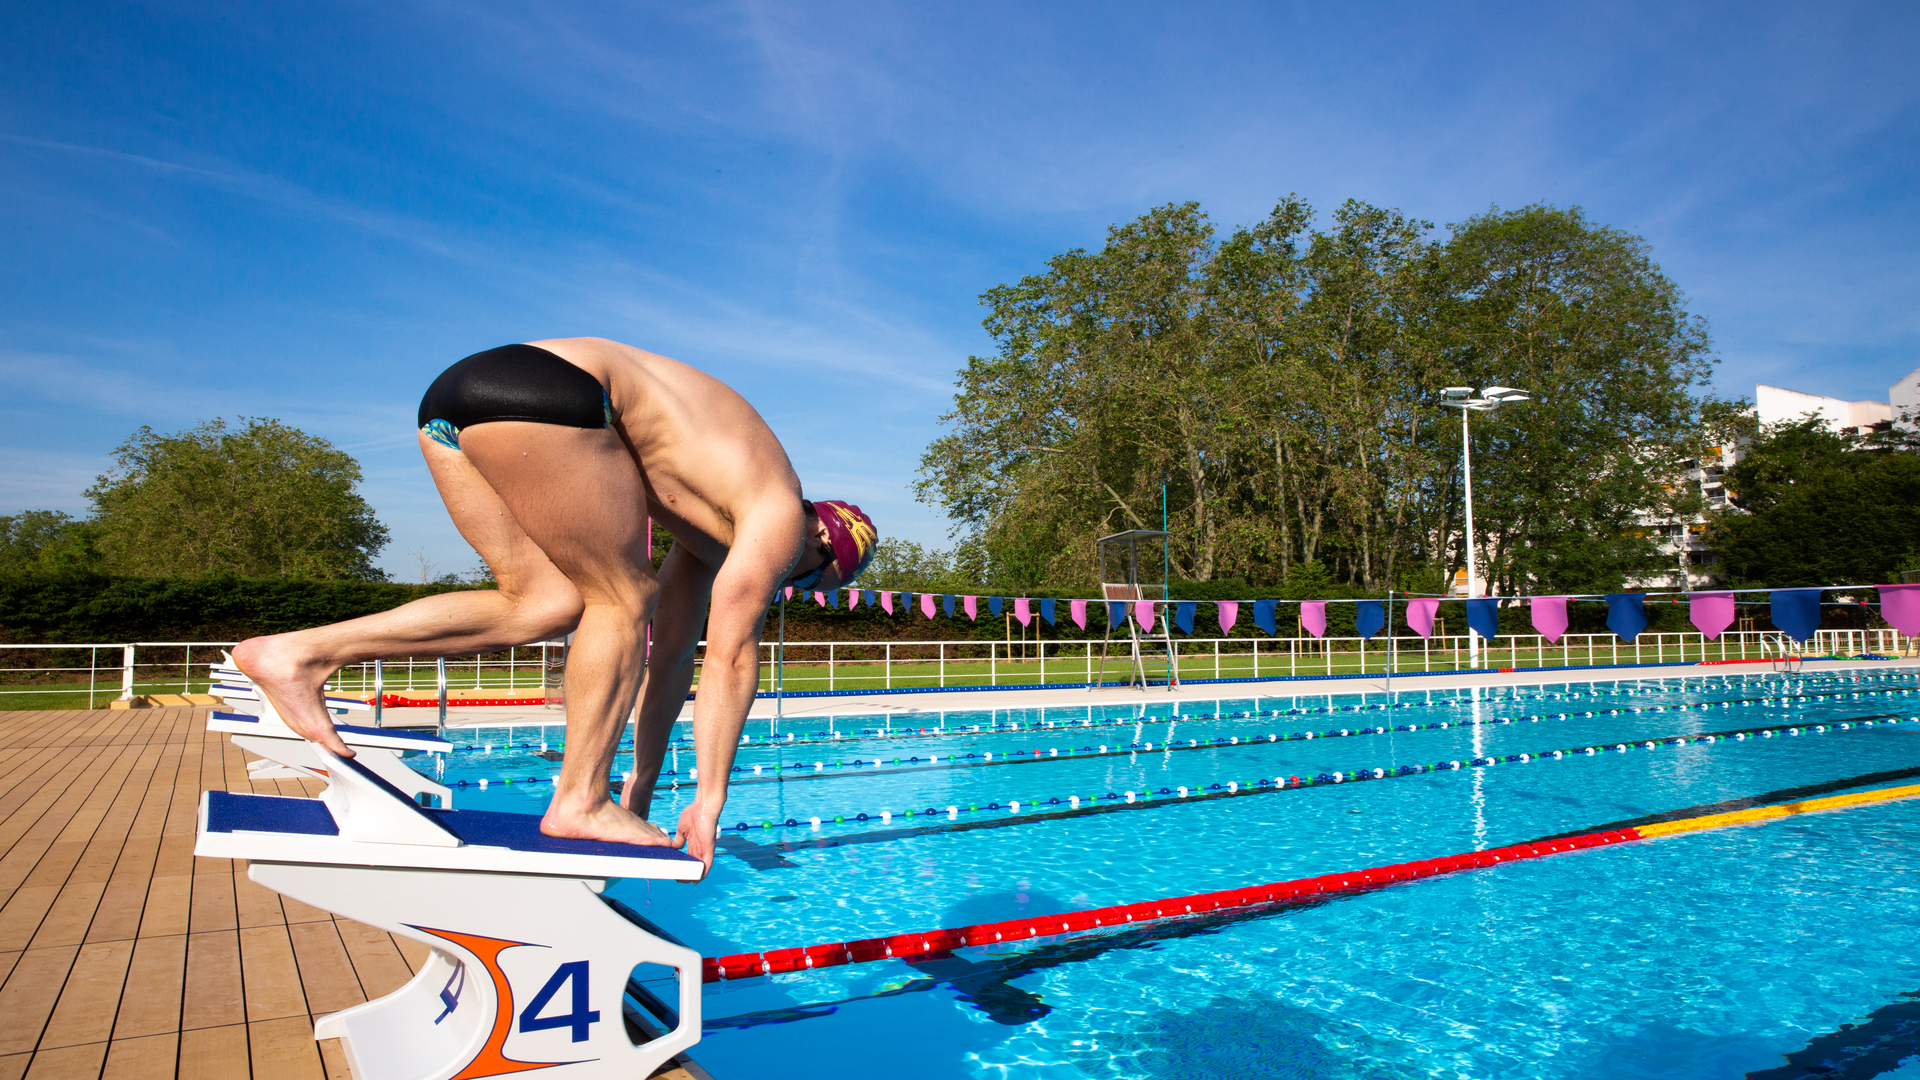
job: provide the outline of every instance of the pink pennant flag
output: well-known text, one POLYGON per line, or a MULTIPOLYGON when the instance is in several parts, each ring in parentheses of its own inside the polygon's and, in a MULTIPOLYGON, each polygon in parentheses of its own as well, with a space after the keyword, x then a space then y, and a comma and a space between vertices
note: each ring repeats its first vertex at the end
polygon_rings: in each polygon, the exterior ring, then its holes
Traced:
POLYGON ((1016 598, 1014 606, 1014 617, 1022 623, 1023 627, 1029 625, 1033 616, 1030 607, 1029 598, 1016 598))
POLYGON ((977 621, 977 597, 972 595, 963 596, 963 609, 971 620, 977 621))
POLYGON ((791 600, 795 591, 792 586, 786 586, 784 589, 784 599, 791 600))
POLYGON ((826 607, 830 606, 824 593, 820 591, 815 591, 812 595, 814 600, 819 606, 826 607))
POLYGON ((848 589, 848 598, 847 609, 852 610, 856 608, 863 591, 859 589, 848 589))
POLYGON ((1219 623, 1223 634, 1229 633, 1237 621, 1237 615, 1240 604, 1236 601, 1217 601, 1219 623))
POLYGON ((1567 611, 1568 597, 1564 596, 1531 597, 1530 604, 1532 626, 1551 643, 1557 643, 1568 627, 1568 616, 1567 611))
POLYGON ((1734 594, 1730 592, 1698 592, 1690 594, 1690 622, 1701 630, 1707 641, 1715 640, 1734 622, 1736 615, 1734 594))
POLYGON ((1070 604, 1070 613, 1073 620, 1083 631, 1086 627, 1087 605, 1088 601, 1084 600, 1072 600, 1070 604))
POLYGON ((935 594, 930 593, 922 593, 920 607, 923 614, 927 619, 935 618, 936 600, 935 594))
POLYGON ((1151 633, 1156 623, 1154 602, 1143 600, 1136 602, 1134 614, 1136 620, 1145 632, 1151 633))
POLYGON ((1909 636, 1920 636, 1920 584, 1884 585, 1879 587, 1881 602, 1881 617, 1900 632, 1909 636))
POLYGON ((884 591, 880 593, 880 602, 882 607, 889 616, 894 615, 893 597, 893 593, 889 591, 884 591))
POLYGON ((1302 603, 1300 618, 1302 627, 1316 638, 1324 637, 1326 629, 1326 601, 1308 601, 1302 603))
POLYGON ((1423 598, 1408 600, 1405 618, 1408 625, 1423 639, 1431 637, 1439 600, 1434 598, 1423 598))

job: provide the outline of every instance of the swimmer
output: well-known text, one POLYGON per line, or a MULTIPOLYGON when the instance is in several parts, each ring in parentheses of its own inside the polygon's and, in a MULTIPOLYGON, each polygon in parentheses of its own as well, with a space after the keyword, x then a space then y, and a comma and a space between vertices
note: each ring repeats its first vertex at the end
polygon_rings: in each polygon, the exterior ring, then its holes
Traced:
POLYGON ((340 755, 350 756, 321 700, 323 682, 342 666, 386 657, 472 655, 575 633, 566 671, 567 750, 541 830, 550 836, 684 847, 710 868, 736 746, 759 683, 759 637, 771 602, 784 586, 828 591, 851 583, 873 556, 878 534, 859 507, 836 501, 807 502, 785 451, 759 414, 729 386, 687 364, 606 339, 574 338, 506 346, 469 356, 438 376, 420 404, 418 441, 440 495, 459 531, 492 570, 499 588, 445 593, 344 623, 243 641, 232 654, 292 729, 340 755), (672 726, 693 682, 695 650, 704 628, 708 644, 693 719, 698 791, 671 836, 647 818, 672 726), (635 772, 618 803, 609 795, 610 766, 637 700, 635 772), (649 515, 675 540, 657 573, 651 563, 646 525, 649 515), (652 663, 647 663, 645 630, 652 623, 652 663))

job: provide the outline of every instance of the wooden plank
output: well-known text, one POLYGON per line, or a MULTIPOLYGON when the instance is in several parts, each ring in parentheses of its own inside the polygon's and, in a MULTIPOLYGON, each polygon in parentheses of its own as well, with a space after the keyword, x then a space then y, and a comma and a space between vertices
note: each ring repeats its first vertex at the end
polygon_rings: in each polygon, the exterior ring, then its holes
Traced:
POLYGON ((190 932, 195 933, 238 928, 233 876, 230 869, 224 868, 219 873, 197 873, 192 876, 191 897, 190 932))
POLYGON ((324 1015, 362 1003, 367 1000, 334 922, 330 921, 298 924, 288 927, 308 1012, 313 1015, 324 1015))
POLYGON ((64 985, 58 992, 58 1002, 42 1036, 39 1049, 105 1042, 110 1038, 126 980, 126 975, 134 944, 131 940, 97 943, 81 947, 64 985))
POLYGON ((431 956, 431 947, 414 939, 398 935, 390 935, 394 941, 397 948, 413 973, 418 973, 431 956))
MULTIPOLYGON (((247 1032, 243 1024, 221 1027, 183 1030, 180 1036, 178 1075, 184 1080, 203 1078, 210 1080, 238 1080, 251 1076, 247 1032)), ((260 1080, 274 1080, 270 1075, 263 1075, 260 1080)))
POLYGON ((297 966, 286 927, 258 927, 239 931, 244 990, 249 1024, 260 1021, 308 1015, 301 987, 297 966))
POLYGON ((144 911, 150 880, 145 878, 115 878, 107 883, 104 894, 87 931, 86 941, 129 939, 136 937, 144 911))
POLYGON ((177 1031, 168 1032, 134 1039, 116 1039, 109 1046, 101 1080, 175 1080, 179 1035, 177 1031))
POLYGON ((276 1080, 323 1080, 324 1074, 318 1049, 313 1037, 312 1022, 308 1016, 302 1016, 248 1023, 248 1035, 254 1076, 276 1080))
POLYGON ((188 936, 181 1027, 186 1030, 244 1025, 245 999, 238 930, 188 936))
POLYGON ((327 1080, 353 1080, 342 1041, 336 1038, 317 1041, 316 1045, 321 1055, 323 1067, 327 1080))
POLYGON ((15 1054, 11 1055, 0 1056, 0 1080, 22 1080, 32 1060, 32 1054, 15 1054))
POLYGON ((61 890, 42 921, 29 947, 44 947, 57 945, 80 944, 85 938, 105 889, 104 883, 92 882, 70 882, 61 890))
POLYGON ((99 1076, 107 1048, 107 1043, 98 1043, 44 1050, 35 1054, 25 1080, 95 1080, 99 1076))
POLYGON ((4 908, 0 908, 0 951, 17 951, 25 949, 37 932, 46 914, 58 897, 61 889, 50 886, 16 889, 4 908))
POLYGON ((190 892, 192 879, 185 876, 157 877, 151 878, 138 936, 164 936, 186 934, 189 929, 190 892))
POLYGON ((18 961, 4 986, 0 986, 0 1055, 29 1052, 34 1050, 56 1003, 56 995, 49 990, 63 985, 79 948, 68 946, 26 952, 18 961))
POLYGON ((233 886, 236 902, 238 926, 242 928, 269 925, 284 925, 287 921, 281 905, 281 897, 276 893, 252 881, 247 875, 243 867, 233 874, 233 886))
POLYGON ((136 941, 112 1034, 115 1040, 139 1039, 178 1031, 181 1027, 187 941, 185 936, 144 937, 136 941))
POLYGON ((412 977, 413 971, 396 946, 393 937, 386 932, 352 920, 336 919, 335 926, 346 948, 362 990, 370 1000, 382 997, 405 985, 412 977))

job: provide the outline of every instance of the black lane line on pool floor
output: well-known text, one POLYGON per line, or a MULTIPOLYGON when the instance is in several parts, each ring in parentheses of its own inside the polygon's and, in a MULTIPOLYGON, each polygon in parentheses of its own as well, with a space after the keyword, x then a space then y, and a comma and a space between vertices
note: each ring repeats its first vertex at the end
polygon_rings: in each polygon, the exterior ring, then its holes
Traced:
POLYGON ((1872 773, 1815 784, 1782 789, 1744 798, 1739 798, 1685 808, 1542 837, 1536 843, 1584 835, 1590 832, 1604 832, 1747 809, 1757 806, 1800 800, 1844 790, 1892 781, 1920 777, 1920 767, 1872 773))
MULTIPOLYGON (((1198 913, 1062 941, 974 962, 949 952, 901 962, 931 975, 873 993, 725 1017, 703 1017, 703 1030, 714 1032, 832 1016, 840 1006, 933 990, 945 985, 996 1022, 1012 1026, 1035 1021, 1053 1011, 1039 995, 1008 985, 1012 980, 1050 969, 1099 958, 1111 950, 1152 949, 1161 942, 1217 933, 1241 924, 1282 916, 1365 895, 1453 876, 1449 874, 1434 878, 1381 883, 1221 912, 1198 913)), ((1863 1080, 1882 1074, 1920 1050, 1920 1002, 1896 1002, 1868 1014, 1867 1022, 1813 1038, 1803 1050, 1787 1055, 1788 1066, 1747 1074, 1747 1080, 1797 1080, 1816 1077, 1863 1080)), ((1920 774, 1919 769, 1872 774, 1752 797, 1757 802, 1784 795, 1868 784, 1920 774)), ((1519 842, 1523 845, 1620 828, 1616 822, 1519 842)), ((1669 820, 1723 804, 1708 804, 1636 821, 1669 820)), ((1920 999, 1920 991, 1901 996, 1920 999)))
MULTIPOLYGON (((1248 786, 1236 791, 1195 791, 1191 796, 1085 806, 1072 809, 898 828, 762 844, 749 840, 735 831, 725 831, 715 843, 722 851, 741 859, 757 871, 800 867, 784 856, 792 853, 897 841, 920 837, 1028 825, 1108 813, 1193 804, 1207 801, 1338 787, 1344 784, 1316 783, 1297 786, 1248 786)), ((1728 739, 1737 734, 1788 729, 1802 725, 1792 724, 1773 727, 1702 733, 1635 740, 1635 747, 1647 742, 1665 746, 1673 738, 1686 738, 1690 745, 1703 738, 1728 739)), ((1900 719, 1890 714, 1872 714, 1826 721, 1828 725, 1900 719)), ((1440 774, 1442 769, 1422 770, 1406 773, 1390 773, 1377 779, 1391 779, 1440 774)), ((1534 762, 1551 761, 1552 750, 1528 755, 1534 762)), ((1583 747, 1558 751, 1570 758, 1583 756, 1583 747)), ((1447 769, 1446 773, 1487 766, 1463 764, 1461 770, 1447 769)), ((1595 743, 1596 751, 1609 748, 1595 743)))
MULTIPOLYGON (((900 764, 863 771, 864 765, 857 757, 851 772, 799 771, 787 776, 777 770, 796 767, 777 763, 767 766, 776 770, 772 776, 744 775, 730 779, 731 788, 806 781, 897 776, 936 771, 949 771, 1124 756, 1135 754, 1267 746, 1281 743, 1390 734, 1416 734, 1460 728, 1502 726, 1539 720, 1574 720, 1622 717, 1654 711, 1692 711, 1704 713, 1725 706, 1783 701, 1815 701, 1864 691, 1842 691, 1835 694, 1796 695, 1786 700, 1777 696, 1735 699, 1681 710, 1673 706, 1625 707, 1585 712, 1570 712, 1478 720, 1466 719, 1389 727, 1377 724, 1364 727, 1313 732, 1271 733, 1272 739, 1255 736, 1234 742, 1188 740, 1191 746, 1166 741, 1156 747, 1132 746, 1110 750, 1084 748, 1061 755, 1039 755, 1036 751, 1022 758, 1010 753, 1001 760, 960 761, 950 754, 948 763, 900 764)), ((662 798, 675 791, 697 787, 696 781, 673 781, 655 788, 654 798, 662 798)), ((998 732, 992 734, 1019 734, 1073 730, 1072 728, 998 732)), ((1241 718, 1202 715, 1175 719, 1197 721, 1241 718)), ((543 751, 536 754, 556 762, 563 756, 557 751, 543 751)), ((768 744, 767 748, 798 744, 768 744)), ((840 761, 834 768, 847 768, 840 761)), ((1275 717, 1293 714, 1275 713, 1275 717)))

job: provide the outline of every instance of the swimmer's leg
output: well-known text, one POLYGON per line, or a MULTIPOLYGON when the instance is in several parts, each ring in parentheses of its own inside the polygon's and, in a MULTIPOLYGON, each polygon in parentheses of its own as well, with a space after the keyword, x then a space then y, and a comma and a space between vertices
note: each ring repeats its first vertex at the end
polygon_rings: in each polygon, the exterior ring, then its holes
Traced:
POLYGON ((542 829, 547 835, 665 845, 671 838, 609 798, 610 769, 621 737, 632 714, 643 673, 645 626, 652 617, 659 590, 647 548, 645 485, 636 461, 616 431, 503 420, 470 426, 461 432, 462 448, 527 535, 575 588, 583 606, 566 666, 567 750, 542 829))
POLYGON ((470 655, 564 635, 573 629, 584 606, 579 592, 520 528, 502 500, 464 455, 422 435, 419 440, 431 474, 457 528, 493 571, 499 589, 461 591, 430 596, 386 612, 304 631, 249 639, 234 649, 235 661, 256 682, 291 728, 346 757, 352 753, 339 739, 321 701, 321 685, 337 669, 348 664, 405 655, 431 656, 470 655))

